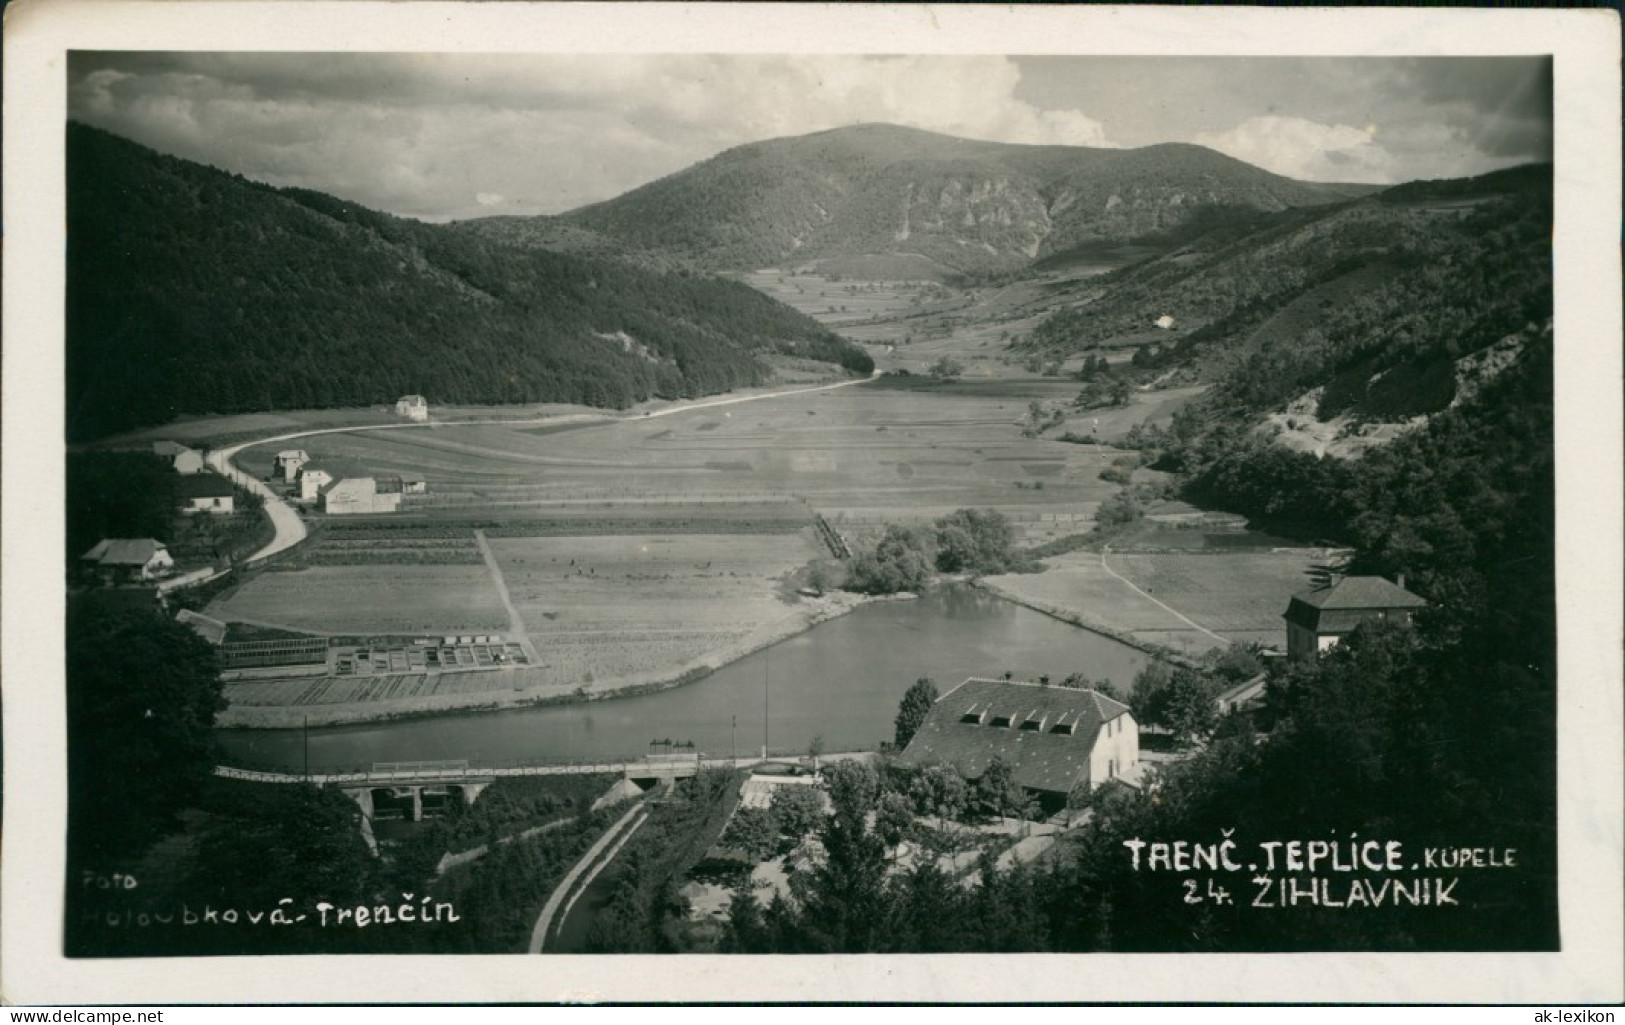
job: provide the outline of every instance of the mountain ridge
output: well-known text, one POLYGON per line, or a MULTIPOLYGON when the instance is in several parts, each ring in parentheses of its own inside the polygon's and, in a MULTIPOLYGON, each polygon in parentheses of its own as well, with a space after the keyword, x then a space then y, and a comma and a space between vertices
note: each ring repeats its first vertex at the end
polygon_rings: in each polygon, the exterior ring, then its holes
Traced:
MULTIPOLYGON (((1170 230, 1202 208, 1234 206, 1268 210, 1342 202, 1377 190, 1376 186, 1298 182, 1191 143, 1165 143, 1131 150, 973 140, 902 126, 868 123, 739 145, 617 197, 544 219, 713 270, 747 270, 840 257, 917 253, 952 274, 981 275, 1011 272, 1064 249, 1095 241, 1119 241, 1170 230)), ((462 222, 470 231, 497 230, 478 219, 462 222)))

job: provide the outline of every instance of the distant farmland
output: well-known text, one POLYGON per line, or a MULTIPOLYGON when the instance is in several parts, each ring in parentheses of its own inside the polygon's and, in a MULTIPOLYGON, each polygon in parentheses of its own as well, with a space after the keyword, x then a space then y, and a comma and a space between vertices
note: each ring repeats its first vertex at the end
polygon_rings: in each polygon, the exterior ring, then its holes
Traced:
MULTIPOLYGON (((655 516, 661 504, 706 502, 716 505, 799 502, 804 509, 861 522, 885 518, 931 519, 961 507, 999 508, 1030 527, 1034 541, 1050 535, 1046 513, 1084 519, 1117 487, 1098 478, 1116 451, 1055 440, 1069 429, 1112 436, 1147 414, 1143 405, 1073 416, 1036 439, 1021 436, 1030 397, 1041 394, 1051 408, 1064 408, 1078 386, 1062 379, 965 382, 942 386, 891 379, 844 390, 690 411, 648 420, 638 418, 592 423, 544 433, 539 424, 464 426, 312 436, 298 443, 314 457, 350 460, 378 473, 421 472, 429 482, 429 498, 407 502, 406 513, 473 515, 479 509, 502 517, 551 515, 592 506, 620 510, 640 508, 655 516)), ((277 444, 246 452, 245 466, 268 467, 277 444)), ((1184 396, 1156 395, 1158 405, 1184 396)))
POLYGON ((210 604, 207 613, 218 618, 323 634, 406 634, 506 630, 508 619, 484 565, 405 565, 329 566, 262 573, 210 604))

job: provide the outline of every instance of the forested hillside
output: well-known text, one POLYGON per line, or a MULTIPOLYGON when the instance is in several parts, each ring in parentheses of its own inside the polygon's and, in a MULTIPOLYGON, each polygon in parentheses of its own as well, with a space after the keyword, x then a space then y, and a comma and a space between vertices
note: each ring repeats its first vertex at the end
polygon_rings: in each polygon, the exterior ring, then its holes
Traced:
POLYGON ((860 255, 907 254, 923 257, 945 271, 976 275, 1017 270, 1042 257, 1090 242, 1128 239, 1173 229, 1205 209, 1224 207, 1273 211, 1339 201, 1371 191, 1368 186, 1309 183, 1287 179, 1198 146, 1171 143, 1132 150, 1006 144, 963 139, 886 124, 867 124, 741 146, 617 198, 565 214, 557 220, 649 250, 681 256, 707 267, 742 270, 860 255))
POLYGON ((1135 366, 1154 371, 1183 367, 1187 375, 1218 381, 1204 413, 1238 419, 1275 410, 1315 387, 1314 412, 1323 419, 1351 411, 1374 418, 1393 418, 1442 410, 1456 396, 1454 362, 1550 316, 1551 167, 1536 165, 1460 182, 1412 183, 1359 202, 1219 224, 1164 255, 1102 277, 1090 299, 1043 322, 1023 344, 1051 355, 1073 353, 1146 328, 1159 316, 1172 316, 1181 329, 1136 355, 1135 366))
POLYGON ((573 402, 620 408, 645 398, 701 395, 764 382, 770 374, 756 355, 782 351, 869 371, 869 357, 809 319, 739 283, 680 271, 665 274, 614 260, 571 256, 381 214, 314 192, 272 188, 152 151, 86 126, 68 125, 67 414, 70 438, 85 439, 186 414, 374 404, 421 392, 433 403, 573 402))

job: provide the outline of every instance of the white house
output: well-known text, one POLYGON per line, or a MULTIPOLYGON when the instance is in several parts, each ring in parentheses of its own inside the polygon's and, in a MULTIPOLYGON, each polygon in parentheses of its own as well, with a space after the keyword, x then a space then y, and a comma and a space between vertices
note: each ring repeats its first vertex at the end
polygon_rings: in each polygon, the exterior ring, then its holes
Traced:
POLYGON ((305 450, 285 450, 278 453, 275 459, 275 474, 286 482, 291 482, 296 480, 302 467, 311 460, 305 450))
POLYGON ((81 563, 101 576, 104 582, 110 584, 123 584, 155 580, 167 575, 174 570, 174 562, 164 545, 151 538, 138 539, 104 539, 81 557, 81 563))
POLYGON ((1156 327, 1163 330, 1172 330, 1175 326, 1176 322, 1175 318, 1170 315, 1164 314, 1154 322, 1156 327))
POLYGON ((323 489, 333 482, 333 476, 321 467, 303 466, 298 473, 299 501, 311 502, 317 499, 323 489))
POLYGON ((428 417, 428 408, 426 400, 423 396, 414 394, 405 396, 397 400, 395 410, 397 415, 404 416, 415 421, 426 421, 428 417))

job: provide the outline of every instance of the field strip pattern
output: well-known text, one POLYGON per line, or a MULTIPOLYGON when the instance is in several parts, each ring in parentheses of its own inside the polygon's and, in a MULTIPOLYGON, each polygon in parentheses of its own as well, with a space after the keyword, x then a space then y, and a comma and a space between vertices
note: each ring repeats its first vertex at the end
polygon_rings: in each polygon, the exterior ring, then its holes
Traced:
MULTIPOLYGON (((375 424, 301 430, 232 445, 212 453, 208 460, 215 469, 262 498, 275 530, 272 542, 251 555, 248 561, 258 561, 297 545, 306 538, 307 532, 296 511, 272 490, 234 465, 233 459, 242 449, 319 435, 439 427, 441 423, 432 421, 423 423, 375 424)), ((636 419, 652 418, 702 408, 825 391, 873 381, 881 376, 876 370, 870 377, 805 388, 794 388, 761 394, 682 404, 646 413, 636 419)), ((547 425, 606 422, 635 419, 631 413, 618 417, 608 414, 572 414, 572 415, 511 420, 492 419, 455 422, 459 426, 493 425, 512 427, 528 424, 547 425)))

